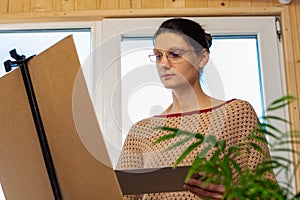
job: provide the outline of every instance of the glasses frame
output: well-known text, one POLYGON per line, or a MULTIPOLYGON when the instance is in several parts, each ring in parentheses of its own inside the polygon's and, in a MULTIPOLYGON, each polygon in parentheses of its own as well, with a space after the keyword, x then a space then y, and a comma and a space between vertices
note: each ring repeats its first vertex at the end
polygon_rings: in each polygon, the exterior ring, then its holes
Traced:
POLYGON ((197 49, 183 50, 177 49, 172 51, 168 51, 162 50, 158 52, 162 54, 161 60, 160 58, 159 62, 156 58, 156 57, 155 53, 149 54, 148 56, 150 61, 153 62, 157 63, 161 63, 163 56, 165 55, 168 61, 168 62, 175 63, 183 59, 183 55, 187 53, 192 52, 200 51, 204 48, 201 49, 197 49), (173 57, 169 55, 172 54, 177 56, 179 57, 173 57), (178 51, 178 53, 175 52, 178 51))

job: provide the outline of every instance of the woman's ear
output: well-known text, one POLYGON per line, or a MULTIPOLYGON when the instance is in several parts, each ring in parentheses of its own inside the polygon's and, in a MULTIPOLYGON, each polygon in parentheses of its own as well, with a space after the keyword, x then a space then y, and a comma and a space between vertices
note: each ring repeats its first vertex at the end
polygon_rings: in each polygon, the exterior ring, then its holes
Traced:
POLYGON ((200 56, 200 61, 199 66, 201 69, 208 63, 209 59, 209 53, 207 49, 203 49, 200 56))

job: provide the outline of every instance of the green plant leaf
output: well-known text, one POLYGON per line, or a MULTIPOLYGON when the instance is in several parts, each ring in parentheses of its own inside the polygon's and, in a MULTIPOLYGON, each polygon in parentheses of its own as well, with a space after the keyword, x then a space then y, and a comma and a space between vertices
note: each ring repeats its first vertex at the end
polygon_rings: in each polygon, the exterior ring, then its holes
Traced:
POLYGON ((182 160, 184 160, 188 154, 200 145, 203 143, 201 141, 199 142, 194 143, 187 148, 180 156, 176 161, 175 165, 174 163, 174 168, 176 168, 181 161, 182 163, 182 160))
POLYGON ((261 133, 265 135, 267 135, 275 139, 279 139, 278 140, 282 137, 277 136, 273 133, 272 133, 269 131, 265 129, 256 129, 251 132, 254 134, 261 133))
POLYGON ((274 101, 267 107, 267 111, 277 110, 288 105, 289 104, 294 100, 295 100, 295 97, 290 95, 287 95, 282 97, 278 99, 277 99, 274 101))
POLYGON ((208 145, 204 147, 200 152, 197 157, 202 158, 206 157, 206 156, 211 149, 212 149, 213 145, 211 144, 206 144, 208 145))
POLYGON ((249 145, 255 149, 257 151, 263 154, 265 154, 265 151, 261 148, 262 147, 257 144, 253 142, 250 142, 249 145))
POLYGON ((289 164, 293 164, 293 161, 288 158, 280 156, 272 156, 272 160, 277 161, 283 161, 289 164))
MULTIPOLYGON (((281 134, 282 135, 286 134, 285 133, 281 131, 281 130, 270 124, 266 123, 260 123, 260 126, 264 128, 268 128, 274 130, 276 132, 281 134)), ((259 131, 261 131, 260 129, 259 131)))
POLYGON ((265 121, 273 120, 280 121, 286 123, 290 123, 290 121, 286 120, 286 119, 281 117, 268 115, 269 116, 262 116, 261 119, 265 121))
POLYGON ((194 138, 190 136, 189 136, 187 137, 186 137, 175 143, 165 149, 165 151, 168 151, 179 146, 181 146, 192 139, 194 138))
POLYGON ((260 142, 262 142, 266 144, 268 144, 268 141, 265 137, 261 136, 254 135, 250 137, 250 138, 260 142))
POLYGON ((188 171, 188 172, 185 178, 184 182, 187 183, 190 178, 196 173, 199 173, 199 170, 197 170, 200 162, 202 162, 200 161, 204 159, 202 158, 196 157, 188 171))

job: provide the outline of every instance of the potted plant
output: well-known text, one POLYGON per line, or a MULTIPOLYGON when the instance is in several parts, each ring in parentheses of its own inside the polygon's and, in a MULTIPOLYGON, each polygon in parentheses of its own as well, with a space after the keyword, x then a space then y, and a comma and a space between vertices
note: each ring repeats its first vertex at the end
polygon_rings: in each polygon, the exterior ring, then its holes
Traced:
MULTIPOLYGON (((174 165, 175 168, 196 148, 200 145, 205 145, 195 158, 185 178, 186 183, 194 174, 205 173, 205 176, 199 178, 204 184, 213 183, 220 183, 225 186, 224 199, 237 199, 241 200, 246 199, 276 199, 289 200, 300 199, 300 193, 295 194, 290 181, 279 183, 266 177, 267 173, 284 172, 287 174, 293 164, 293 161, 283 156, 272 156, 259 164, 254 171, 249 169, 241 170, 240 166, 232 159, 240 154, 241 148, 238 146, 231 146, 226 148, 226 141, 217 139, 214 135, 207 135, 205 136, 200 133, 195 133, 167 127, 157 127, 157 129, 165 130, 170 132, 170 134, 165 135, 156 140, 154 144, 169 140, 179 136, 186 136, 182 140, 172 145, 167 149, 172 149, 189 141, 196 137, 196 141, 189 145, 187 149, 183 152, 174 165), (232 172, 233 168, 238 174, 238 184, 233 179, 232 172), (214 148, 211 158, 207 159, 206 155, 214 148)), ((261 118, 256 129, 252 130, 251 135, 244 140, 262 142, 268 144, 271 152, 277 151, 281 152, 300 153, 289 148, 282 148, 282 144, 290 144, 299 142, 296 131, 292 131, 284 132, 273 125, 272 122, 277 121, 285 123, 289 123, 289 121, 281 117, 272 115, 261 116, 261 118), (273 137, 276 142, 271 144, 264 136, 273 137)), ((280 109, 288 105, 295 98, 288 95, 272 102, 266 109, 267 113, 280 109)), ((258 151, 264 154, 268 154, 268 152, 264 152, 256 142, 249 142, 249 148, 253 148, 258 151)))

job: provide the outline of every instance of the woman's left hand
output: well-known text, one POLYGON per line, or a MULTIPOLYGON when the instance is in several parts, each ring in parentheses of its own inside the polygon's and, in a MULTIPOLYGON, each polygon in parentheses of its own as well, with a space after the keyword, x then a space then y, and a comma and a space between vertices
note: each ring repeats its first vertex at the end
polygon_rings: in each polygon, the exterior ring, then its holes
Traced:
POLYGON ((224 194, 225 188, 223 185, 219 184, 211 184, 213 183, 204 184, 204 182, 200 180, 197 179, 199 178, 192 177, 184 186, 184 188, 194 194, 199 197, 217 200, 222 200, 224 194))

